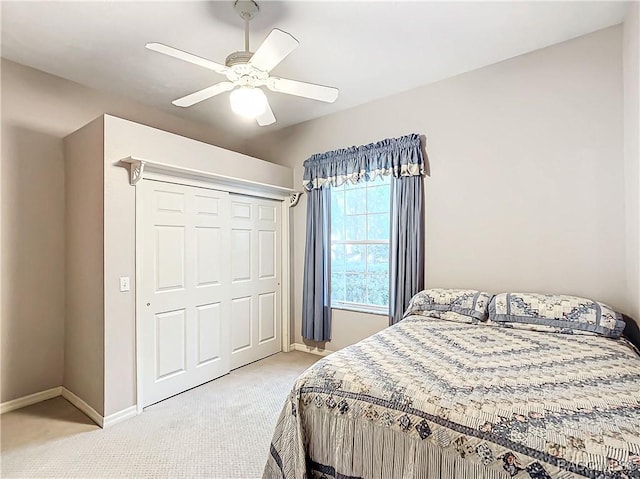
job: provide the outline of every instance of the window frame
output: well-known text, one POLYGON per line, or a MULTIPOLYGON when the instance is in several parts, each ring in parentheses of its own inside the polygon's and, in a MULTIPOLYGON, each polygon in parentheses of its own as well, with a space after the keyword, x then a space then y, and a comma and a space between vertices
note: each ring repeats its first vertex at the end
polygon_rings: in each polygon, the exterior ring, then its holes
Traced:
MULTIPOLYGON (((389 281, 387 281, 388 303, 386 306, 349 301, 335 300, 332 294, 330 307, 334 309, 388 316, 390 309, 390 288, 389 281)), ((336 240, 330 239, 330 248, 334 245, 342 245, 346 247, 347 245, 366 246, 364 247, 379 245, 390 247, 390 222, 387 227, 388 237, 384 240, 377 239, 353 240, 336 240)), ((390 216, 391 212, 390 204, 391 200, 389 189, 389 208, 387 211, 370 213, 368 211, 368 200, 365 200, 365 213, 359 213, 348 215, 346 213, 346 201, 344 202, 345 212, 345 217, 350 216, 365 216, 365 230, 368 231, 369 221, 369 216, 380 214, 386 214, 390 216)), ((369 284, 367 279, 368 273, 368 264, 365 257, 364 266, 364 270, 360 272, 350 272, 344 271, 345 277, 352 275, 365 275, 365 280, 366 294, 368 298, 369 284)), ((376 179, 358 187, 365 190, 382 186, 382 184, 376 179)), ((339 187, 342 193, 346 195, 347 187, 356 185, 346 183, 339 187)), ((391 177, 386 176, 382 177, 386 184, 390 188, 391 177)), ((386 274, 388 280, 390 272, 389 257, 387 257, 387 265, 386 274)), ((332 187, 332 193, 336 191, 332 187)))

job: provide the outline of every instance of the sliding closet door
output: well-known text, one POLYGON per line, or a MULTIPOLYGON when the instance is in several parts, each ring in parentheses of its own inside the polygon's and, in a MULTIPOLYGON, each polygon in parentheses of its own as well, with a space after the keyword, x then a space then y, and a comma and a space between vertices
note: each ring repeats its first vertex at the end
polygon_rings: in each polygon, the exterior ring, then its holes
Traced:
POLYGON ((142 266, 141 270, 142 302, 139 314, 142 354, 142 368, 143 406, 149 405, 226 374, 229 370, 230 305, 229 300, 230 269, 229 242, 228 193, 148 180, 142 182, 143 214, 142 266))
POLYGON ((281 202, 238 195, 230 195, 231 249, 231 370, 280 351, 281 343, 281 202))

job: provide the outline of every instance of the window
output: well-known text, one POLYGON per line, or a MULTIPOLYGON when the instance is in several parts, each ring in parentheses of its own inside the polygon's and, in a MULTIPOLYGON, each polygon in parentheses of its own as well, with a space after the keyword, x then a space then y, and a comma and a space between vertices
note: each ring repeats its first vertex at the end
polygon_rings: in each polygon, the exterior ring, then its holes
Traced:
POLYGON ((336 188, 331 187, 331 299, 332 307, 388 314, 389 299, 389 253, 390 221, 390 176, 382 176, 373 181, 363 181, 354 185, 349 183, 336 188))

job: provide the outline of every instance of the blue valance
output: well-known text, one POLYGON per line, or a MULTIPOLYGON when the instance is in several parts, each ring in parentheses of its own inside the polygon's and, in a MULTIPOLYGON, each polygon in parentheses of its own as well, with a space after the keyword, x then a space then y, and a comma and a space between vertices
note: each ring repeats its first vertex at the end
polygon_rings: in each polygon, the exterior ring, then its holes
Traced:
POLYGON ((303 185, 306 191, 331 186, 339 186, 348 181, 354 183, 372 180, 381 175, 391 175, 396 178, 403 176, 419 176, 424 175, 424 162, 419 134, 411 134, 402 137, 382 140, 376 143, 332 151, 313 155, 304 162, 303 185))

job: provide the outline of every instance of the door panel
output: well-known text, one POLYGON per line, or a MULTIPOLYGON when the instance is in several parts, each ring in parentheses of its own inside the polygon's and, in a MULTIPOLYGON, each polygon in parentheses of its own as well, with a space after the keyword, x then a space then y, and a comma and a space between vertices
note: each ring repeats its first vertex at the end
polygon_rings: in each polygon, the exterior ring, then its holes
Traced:
POLYGON ((220 337, 222 316, 221 315, 221 303, 213 303, 197 307, 198 321, 198 360, 197 365, 201 366, 220 358, 221 350, 220 346, 224 339, 220 337))
POLYGON ((232 298, 232 311, 231 315, 233 319, 231 322, 232 337, 231 342, 231 350, 232 354, 239 351, 245 350, 251 346, 252 326, 251 322, 252 310, 252 296, 232 298))
POLYGON ((221 284, 221 277, 222 273, 221 269, 222 236, 221 228, 203 227, 196 227, 196 237, 197 255, 196 259, 197 277, 197 287, 217 285, 221 284))
POLYGON ((196 195, 196 213, 199 215, 206 215, 219 216, 221 207, 220 204, 222 200, 219 198, 214 198, 209 196, 203 195, 196 195))
POLYGON ((143 302, 140 312, 141 329, 143 406, 149 405, 223 375, 229 371, 230 305, 230 283, 228 193, 143 179, 141 186, 143 203, 142 260, 141 295, 143 302))
POLYGON ((156 225, 155 227, 156 233, 156 248, 157 252, 155 273, 156 279, 156 292, 180 289, 184 289, 184 267, 185 245, 185 232, 183 226, 156 225))
POLYGON ((246 199, 239 199, 244 197, 239 197, 234 195, 236 199, 231 200, 232 207, 231 210, 231 214, 232 218, 241 219, 251 219, 251 200, 247 196, 246 199))
POLYGON ((252 254, 251 241, 252 233, 251 229, 245 229, 233 228, 231 232, 232 258, 231 263, 231 277, 234 282, 251 280, 251 270, 252 254))
POLYGON ((262 230, 258 232, 259 269, 258 274, 260 279, 273 279, 276 275, 276 260, 278 259, 276 251, 276 231, 266 231, 262 230))
POLYGON ((156 190, 156 197, 157 211, 165 213, 176 213, 180 214, 184 213, 185 200, 185 196, 184 192, 171 191, 167 191, 160 188, 156 190))
POLYGON ((231 317, 232 345, 230 367, 233 369, 275 353, 281 350, 281 291, 280 287, 281 265, 281 203, 276 201, 237 195, 230 195, 231 207, 231 289, 232 311, 231 317))
POLYGON ((157 314, 156 315, 156 343, 157 359, 155 375, 155 380, 160 380, 168 376, 184 372, 186 368, 185 354, 186 348, 186 326, 185 309, 157 314))
POLYGON ((267 221, 276 222, 276 205, 258 205, 259 216, 259 220, 263 221, 267 221))
POLYGON ((276 294, 273 292, 260 294, 258 303, 259 305, 259 334, 258 338, 260 344, 270 340, 273 340, 276 334, 276 329, 275 325, 276 317, 276 294))

